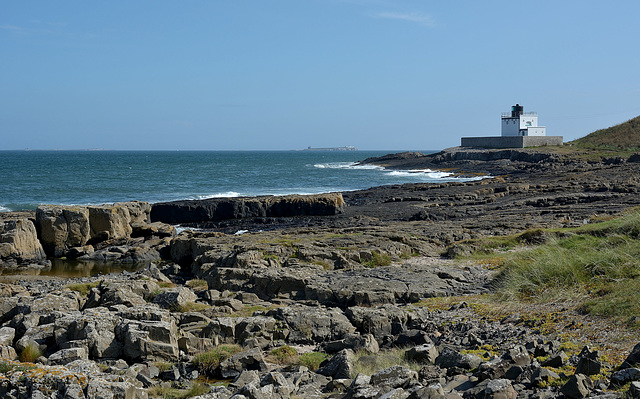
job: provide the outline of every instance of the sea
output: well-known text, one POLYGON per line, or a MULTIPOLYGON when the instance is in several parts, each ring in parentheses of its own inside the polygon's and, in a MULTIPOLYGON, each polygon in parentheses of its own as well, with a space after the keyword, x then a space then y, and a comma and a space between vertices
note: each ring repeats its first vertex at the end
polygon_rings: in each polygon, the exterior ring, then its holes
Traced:
MULTIPOLYGON (((77 205, 104 204, 134 200, 146 201, 151 203, 189 199, 268 195, 307 194, 355 190, 384 185, 423 182, 435 182, 463 180, 448 173, 429 170, 395 171, 372 165, 358 165, 358 161, 390 153, 395 151, 106 151, 102 150, 68 151, 0 151, 0 211, 32 210, 43 204, 77 205)), ((422 151, 429 154, 435 151, 422 151)))

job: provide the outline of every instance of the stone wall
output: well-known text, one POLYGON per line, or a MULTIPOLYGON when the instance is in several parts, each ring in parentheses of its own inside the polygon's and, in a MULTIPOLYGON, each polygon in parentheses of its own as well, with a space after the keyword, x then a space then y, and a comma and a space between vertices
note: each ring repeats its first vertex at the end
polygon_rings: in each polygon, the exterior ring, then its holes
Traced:
POLYGON ((461 147, 468 147, 493 148, 520 148, 544 146, 548 146, 563 145, 563 136, 497 136, 495 137, 465 137, 461 138, 461 147))

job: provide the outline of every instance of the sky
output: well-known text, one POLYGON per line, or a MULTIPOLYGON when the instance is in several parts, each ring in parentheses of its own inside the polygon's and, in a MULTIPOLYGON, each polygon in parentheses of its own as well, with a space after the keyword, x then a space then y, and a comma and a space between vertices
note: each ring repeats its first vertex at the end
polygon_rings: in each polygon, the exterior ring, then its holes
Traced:
POLYGON ((0 149, 227 150, 279 150, 352 145, 364 150, 435 150, 459 145, 461 136, 500 136, 500 114, 518 102, 527 111, 538 111, 540 126, 547 126, 547 135, 562 135, 566 142, 640 115, 639 0, 442 1, 414 0, 196 0, 61 1, 0 0, 0 149))

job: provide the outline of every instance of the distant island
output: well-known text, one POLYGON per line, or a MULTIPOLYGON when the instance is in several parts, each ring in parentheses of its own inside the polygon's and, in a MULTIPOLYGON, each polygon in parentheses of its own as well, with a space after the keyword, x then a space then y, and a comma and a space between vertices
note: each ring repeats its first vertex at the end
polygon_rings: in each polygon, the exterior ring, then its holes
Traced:
POLYGON ((305 151, 358 151, 358 149, 357 148, 353 146, 333 147, 319 148, 315 148, 310 146, 305 149, 302 150, 305 151))

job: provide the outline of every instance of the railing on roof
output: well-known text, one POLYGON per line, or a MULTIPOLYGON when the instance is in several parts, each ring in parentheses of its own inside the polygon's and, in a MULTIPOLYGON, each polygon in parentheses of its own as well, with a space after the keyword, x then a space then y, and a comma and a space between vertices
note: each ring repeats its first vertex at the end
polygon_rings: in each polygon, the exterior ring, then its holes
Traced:
MULTIPOLYGON (((501 115, 502 118, 511 118, 512 113, 510 112, 502 112, 501 115)), ((537 112, 522 112, 522 115, 537 115, 537 112)))

